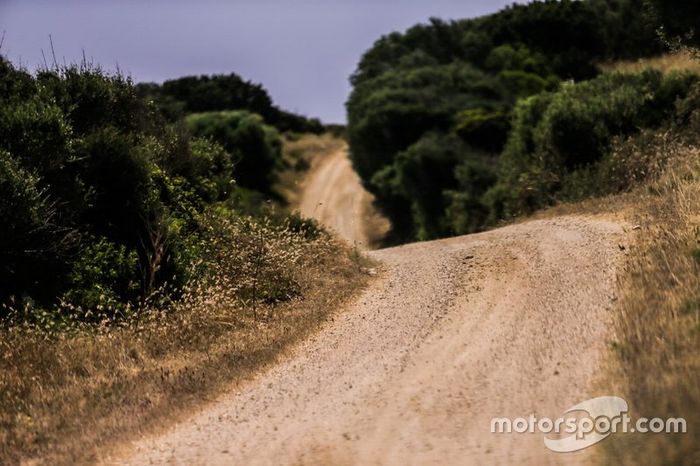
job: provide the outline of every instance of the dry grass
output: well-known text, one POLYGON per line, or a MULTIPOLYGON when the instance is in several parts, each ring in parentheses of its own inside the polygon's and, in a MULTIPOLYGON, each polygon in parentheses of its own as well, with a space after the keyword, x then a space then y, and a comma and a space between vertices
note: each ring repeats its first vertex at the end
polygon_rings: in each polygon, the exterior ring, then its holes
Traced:
POLYGON ((624 61, 602 64, 598 67, 604 71, 618 71, 630 73, 640 72, 648 68, 656 69, 665 73, 676 71, 691 71, 696 73, 700 73, 700 61, 694 58, 687 52, 677 52, 679 53, 668 54, 656 57, 641 59, 633 61, 624 61))
POLYGON ((275 190, 289 205, 291 210, 297 207, 305 174, 325 155, 333 153, 343 148, 346 144, 344 140, 329 133, 320 135, 308 134, 300 136, 294 135, 285 139, 283 147, 283 155, 286 165, 291 168, 283 172, 275 186, 275 190))
POLYGON ((669 165, 662 175, 635 191, 628 200, 634 203, 635 211, 630 218, 641 226, 639 238, 631 253, 627 268, 620 278, 620 291, 615 321, 615 341, 611 342, 612 352, 610 375, 606 385, 623 394, 630 406, 632 417, 685 417, 688 427, 688 434, 617 434, 607 441, 605 463, 640 464, 642 457, 645 464, 700 464, 700 148, 678 140, 669 144, 646 147, 647 151, 665 151, 658 156, 668 158, 669 165))
POLYGON ((268 227, 230 224, 221 229, 234 233, 233 241, 215 250, 215 254, 226 254, 219 272, 228 273, 227 267, 247 264, 251 269, 230 282, 216 280, 208 286, 199 285, 186 292, 182 302, 166 313, 153 311, 140 320, 115 327, 50 335, 40 330, 18 327, 0 328, 0 464, 70 464, 92 462, 118 444, 186 414, 232 383, 239 382, 274 361, 287 347, 314 330, 370 279, 363 269, 363 259, 325 234, 313 238, 285 229, 270 231, 268 227), (281 298, 275 284, 290 280, 299 285, 292 288, 295 299, 281 298), (237 290, 232 296, 231 285, 237 290))

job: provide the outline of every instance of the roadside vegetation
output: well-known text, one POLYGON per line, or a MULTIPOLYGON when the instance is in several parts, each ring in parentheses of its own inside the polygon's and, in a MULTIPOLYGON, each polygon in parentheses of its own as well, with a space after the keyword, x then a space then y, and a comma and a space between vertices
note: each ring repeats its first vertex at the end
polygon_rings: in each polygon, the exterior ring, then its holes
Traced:
POLYGON ((604 464, 639 464, 642 457, 647 464, 697 464, 700 455, 700 271, 700 138, 700 107, 695 107, 690 125, 686 128, 653 133, 624 143, 621 149, 647 171, 648 181, 631 192, 625 204, 634 206, 628 218, 640 226, 639 234, 619 283, 620 290, 614 320, 614 337, 611 343, 612 358, 609 372, 603 381, 603 387, 612 387, 629 402, 632 417, 685 418, 688 430, 686 434, 621 434, 612 436, 601 459, 604 464))
MULTIPOLYGON (((252 110, 277 112, 267 100, 261 109, 232 100, 230 108, 172 116, 169 108, 144 98, 130 80, 88 64, 44 69, 33 75, 0 58, 0 262, 0 464, 14 464, 34 460, 47 464, 89 462, 107 438, 114 444, 181 412, 225 384, 242 379, 274 360, 278 352, 313 329, 367 281, 360 257, 333 238, 313 221, 285 212, 273 187, 289 167, 282 155, 281 120, 269 120, 252 110)), ((267 95, 258 86, 255 95, 267 95)))
POLYGON ((446 22, 439 20, 381 37, 364 55, 352 77, 353 91, 347 103, 349 141, 353 163, 367 188, 377 197, 377 205, 395 226, 390 242, 423 240, 483 230, 505 219, 569 196, 559 191, 576 172, 589 170, 604 158, 611 138, 635 132, 639 126, 657 127, 672 108, 675 99, 687 93, 695 78, 684 76, 663 78, 651 72, 637 78, 600 75, 599 63, 657 55, 664 51, 654 26, 648 21, 642 0, 598 0, 582 1, 542 1, 510 6, 500 12, 479 18, 446 22), (545 147, 553 167, 544 171, 536 163, 545 147), (530 194, 528 184, 534 177, 549 185, 530 194), (608 93, 617 86, 613 106, 607 105, 608 93), (563 110, 565 106, 578 101, 572 116, 563 110), (591 147, 592 153, 579 157, 591 147))
POLYGON ((325 127, 318 119, 306 117, 282 110, 274 104, 268 93, 261 85, 247 81, 234 73, 227 75, 214 75, 188 76, 166 81, 161 85, 153 83, 142 83, 135 86, 139 95, 156 103, 166 117, 175 120, 187 114, 234 110, 242 110, 259 115, 269 125, 274 127, 281 132, 309 133, 320 134, 325 131, 325 127))
POLYGON ((676 101, 690 94, 698 75, 686 69, 670 74, 644 69, 633 75, 607 69, 600 64, 660 55, 664 48, 648 6, 640 0, 592 0, 583 2, 548 1, 508 7, 501 12, 480 18, 448 22, 437 20, 380 38, 364 55, 352 79, 354 89, 348 101, 348 132, 353 162, 365 185, 376 196, 378 206, 394 225, 391 242, 429 239, 482 230, 519 214, 528 213, 558 201, 596 195, 606 186, 597 173, 608 169, 612 140, 668 124, 676 101))

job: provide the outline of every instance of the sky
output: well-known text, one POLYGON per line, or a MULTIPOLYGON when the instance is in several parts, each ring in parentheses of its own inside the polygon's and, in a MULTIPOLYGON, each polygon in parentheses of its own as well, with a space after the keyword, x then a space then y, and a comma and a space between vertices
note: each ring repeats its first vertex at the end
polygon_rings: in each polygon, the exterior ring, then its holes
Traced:
POLYGON ((228 0, 0 0, 0 35, 4 30, 4 41, 0 52, 14 62, 33 70, 43 64, 42 50, 51 64, 50 34, 59 63, 80 63, 84 51, 87 58, 109 70, 119 69, 138 82, 157 82, 192 74, 236 73, 249 80, 260 83, 269 91, 275 103, 284 109, 319 118, 328 123, 344 123, 346 118, 344 104, 351 89, 348 80, 363 53, 382 35, 428 21, 430 17, 454 19, 478 16, 496 11, 514 1, 498 0, 228 0))

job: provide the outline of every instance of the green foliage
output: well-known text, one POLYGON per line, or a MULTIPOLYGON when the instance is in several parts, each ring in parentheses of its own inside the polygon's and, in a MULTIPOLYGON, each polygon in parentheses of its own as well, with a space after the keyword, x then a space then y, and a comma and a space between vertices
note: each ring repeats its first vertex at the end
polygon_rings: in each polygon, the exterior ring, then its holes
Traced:
POLYGON ((23 70, 18 70, 8 61, 4 57, 0 56, 0 102, 5 104, 9 101, 24 101, 36 92, 36 85, 31 75, 23 70))
POLYGON ((139 261, 137 253, 123 245, 117 245, 104 238, 87 241, 81 249, 80 254, 73 264, 69 277, 69 288, 61 299, 64 305, 73 307, 76 312, 83 315, 95 313, 94 318, 102 317, 113 318, 115 313, 123 313, 128 312, 129 306, 125 302, 133 302, 138 298, 141 285, 141 278, 138 273, 139 267, 139 261))
MULTIPOLYGON (((66 274, 64 263, 74 240, 73 232, 56 224, 56 211, 39 186, 39 178, 22 167, 20 163, 5 150, 0 151, 0 234, 0 304, 5 304, 12 296, 17 300, 24 299, 28 293, 40 299, 47 299, 53 296, 61 287, 55 282, 66 274)), ((4 313, 4 308, 0 308, 0 318, 4 313)))
MULTIPOLYGON (((653 28, 642 14, 642 0, 612 0, 564 1, 546 0, 508 7, 498 13, 480 18, 448 22, 432 18, 428 24, 415 26, 402 33, 393 33, 381 38, 364 55, 351 79, 353 90, 348 102, 348 135, 353 163, 365 184, 375 195, 379 207, 392 221, 395 239, 430 238, 458 232, 474 231, 494 221, 513 206, 505 200, 511 193, 500 185, 483 198, 485 188, 494 184, 493 161, 508 139, 513 107, 518 100, 557 90, 562 79, 586 79, 596 76, 598 61, 650 55, 661 50, 653 28), (414 189, 400 181, 423 164, 427 173, 416 180, 421 189, 414 189), (437 138, 429 134, 457 135, 462 141, 459 157, 453 137, 437 138), (464 167, 458 176, 454 170, 457 165, 464 167), (449 158, 443 149, 451 146, 449 158)), ((597 124, 601 129, 579 147, 574 142, 567 150, 573 163, 586 157, 597 158, 609 137, 606 133, 606 122, 594 121, 595 111, 584 117, 585 110, 578 108, 568 122, 564 114, 553 124, 550 139, 561 146, 568 143, 562 139, 586 132, 586 125, 597 124)), ((546 172, 517 180, 528 188, 518 192, 528 198, 531 185, 557 183, 546 172)), ((659 88, 657 99, 660 107, 668 108, 659 88)), ((669 83, 668 96, 678 94, 669 83)), ((540 204, 533 200, 523 199, 522 204, 540 204)), ((611 135, 619 130, 610 128, 611 135)), ((522 149, 527 152, 532 143, 522 149)))
POLYGON ((153 114, 143 100, 139 98, 130 80, 119 75, 107 76, 100 68, 69 66, 59 71, 43 71, 38 74, 36 80, 43 101, 53 103, 59 107, 76 133, 83 134, 107 126, 114 126, 124 132, 140 132, 147 128, 152 121, 153 114))
POLYGON ((489 139, 495 135, 504 139, 507 128, 507 109, 510 104, 509 93, 498 78, 462 62, 456 62, 451 64, 390 71, 356 86, 348 103, 350 122, 348 129, 353 164, 368 188, 376 195, 378 207, 392 220, 394 241, 401 241, 413 238, 425 239, 447 234, 451 231, 445 218, 446 203, 443 192, 455 187, 454 169, 458 161, 476 151, 468 148, 496 149, 502 142, 489 139), (467 144, 449 134, 455 128, 467 144), (459 156, 458 148, 467 149, 459 156))
POLYGON ((446 206, 446 200, 443 190, 455 187, 454 171, 457 164, 464 155, 464 148, 456 138, 434 133, 429 133, 420 140, 398 155, 395 164, 397 182, 401 191, 411 202, 411 209, 413 217, 413 222, 416 227, 416 236, 419 240, 433 238, 444 235, 446 228, 444 214, 446 206))
POLYGON ((322 233, 318 226, 297 217, 271 226, 252 218, 239 222, 240 215, 270 213, 266 203, 282 159, 280 134, 260 116, 246 111, 210 112, 179 119, 183 112, 215 105, 239 105, 258 110, 287 126, 315 124, 272 107, 264 89, 232 78, 188 79, 166 84, 167 94, 157 86, 135 88, 129 79, 86 65, 44 70, 33 76, 15 68, 0 56, 0 190, 0 319, 17 324, 22 321, 45 328, 60 328, 79 322, 93 323, 127 318, 153 303, 174 306, 173 300, 192 298, 194 284, 206 284, 207 274, 225 272, 231 285, 227 292, 246 299, 275 301, 292 297, 299 287, 289 270, 298 257, 287 257, 294 241, 315 241, 322 233), (142 95, 155 94, 157 102, 148 102, 142 95))
POLYGON ((194 114, 187 117, 187 123, 193 134, 197 136, 210 139, 218 143, 231 155, 234 168, 234 177, 245 187, 267 193, 271 191, 272 184, 276 181, 277 170, 281 167, 282 156, 281 151, 281 140, 276 130, 264 124, 261 117, 247 112, 239 111, 215 112, 194 114))
POLYGON ((526 47, 522 45, 503 44, 493 48, 484 63, 484 67, 488 70, 499 72, 503 70, 521 71, 538 75, 545 75, 551 72, 547 59, 542 53, 534 53, 526 47))
POLYGON ((233 73, 228 75, 196 76, 188 76, 164 82, 162 86, 153 83, 139 84, 136 89, 139 95, 154 102, 170 120, 176 120, 185 114, 237 110, 248 111, 262 116, 266 123, 281 131, 321 133, 325 130, 319 119, 311 119, 282 110, 274 105, 268 93, 261 85, 246 81, 233 73))
POLYGON ((2 146, 25 164, 33 166, 44 176, 53 176, 65 168, 66 163, 70 160, 72 150, 71 143, 73 135, 72 129, 63 112, 55 105, 36 96, 32 96, 24 102, 11 103, 0 108, 0 139, 2 146))
POLYGON ((81 223, 89 225, 91 231, 134 248, 139 243, 141 231, 139 227, 157 215, 158 201, 151 175, 152 169, 148 154, 139 150, 132 137, 121 134, 114 127, 106 127, 88 135, 81 142, 76 151, 80 160, 80 175, 87 188, 85 192, 86 202, 81 213, 81 223))
POLYGON ((700 31, 697 30, 700 13, 700 4, 692 1, 674 0, 646 0, 646 4, 650 12, 656 23, 660 25, 660 31, 669 44, 676 47, 681 46, 689 46, 696 47, 700 46, 700 31))
POLYGON ((184 110, 189 113, 237 109, 245 109, 265 116, 272 106, 272 101, 267 92, 258 84, 243 80, 240 76, 232 73, 228 75, 200 76, 191 76, 165 81, 162 86, 162 93, 184 103, 184 110))
POLYGON ((319 223, 316 219, 303 217, 301 215, 297 210, 287 216, 284 220, 284 225, 293 233, 302 235, 306 239, 311 240, 315 240, 328 235, 328 234, 319 223))
MULTIPOLYGON (((685 107, 673 115, 675 100, 686 95, 695 78, 687 75, 662 76, 657 73, 644 73, 637 76, 608 75, 597 78, 599 62, 650 56, 663 52, 654 24, 647 15, 643 0, 544 0, 510 6, 494 14, 478 18, 446 22, 438 19, 380 38, 363 56, 351 79, 353 90, 347 104, 349 141, 353 163, 366 186, 375 194, 379 208, 393 221, 393 239, 398 241, 476 231, 512 215, 530 211, 560 199, 574 199, 606 191, 602 180, 623 165, 618 158, 610 160, 611 141, 636 133, 641 128, 655 128, 674 119, 688 121, 696 116, 695 103, 685 99, 685 107), (494 168, 500 155, 500 168, 494 168)), ((681 16, 665 6, 657 8, 659 17, 676 15, 686 22, 672 32, 688 32, 695 8, 685 5, 681 16)), ((609 186, 624 186, 622 178, 609 186)))
POLYGON ((233 169, 233 162, 229 153, 220 145, 205 139, 196 138, 191 141, 191 157, 192 167, 189 179, 200 198, 208 203, 222 201, 228 198, 231 194, 234 182, 233 169))
POLYGON ((455 170, 455 176, 457 183, 457 189, 444 191, 448 204, 445 212, 448 223, 448 230, 455 234, 467 234, 479 231, 486 225, 493 223, 489 204, 484 195, 493 187, 497 180, 497 173, 496 160, 492 157, 485 156, 468 158, 460 163, 455 170))
POLYGON ((445 64, 457 61, 466 61, 485 69, 489 63, 496 69, 511 69, 493 61, 499 54, 500 46, 508 46, 517 53, 524 47, 538 56, 535 62, 546 63, 548 68, 561 77, 579 79, 594 76, 596 61, 653 55, 662 51, 653 27, 642 14, 644 0, 605 0, 571 1, 546 0, 510 6, 497 13, 479 18, 447 22, 432 18, 429 24, 414 26, 402 34, 392 33, 381 38, 364 54, 351 82, 356 85, 399 67, 407 56, 421 56, 421 66, 428 64, 445 64))
POLYGON ((522 98, 548 90, 553 90, 557 88, 559 84, 558 80, 555 76, 551 75, 545 78, 533 73, 519 70, 504 70, 497 74, 511 94, 517 98, 522 98))
POLYGON ((697 77, 689 74, 672 74, 665 76, 650 70, 636 75, 612 73, 579 84, 563 86, 558 92, 534 96, 519 103, 514 112, 513 128, 500 161, 501 165, 498 194, 491 194, 492 201, 506 210, 498 213, 507 215, 530 211, 548 204, 559 198, 579 198, 597 193, 599 178, 595 167, 607 157, 614 138, 635 133, 641 128, 654 128, 673 118, 676 100, 688 94, 697 77))
MULTIPOLYGON (((474 211, 468 214, 460 209, 481 206, 481 197, 495 182, 495 160, 482 151, 467 145, 456 136, 450 134, 430 132, 397 156, 395 163, 390 168, 379 172, 372 180, 379 192, 390 192, 393 199, 397 199, 396 204, 386 204, 385 208, 409 208, 412 236, 421 240, 474 230, 473 224, 486 216, 484 208, 478 207, 481 213, 474 211)), ((393 212, 395 218, 406 213, 400 212, 393 212)))
POLYGON ((458 136, 471 145, 493 152, 499 152, 502 148, 510 127, 509 114, 504 110, 489 110, 482 108, 463 110, 456 115, 455 131, 458 136))
POLYGON ((507 101, 508 95, 499 80, 467 64, 458 62, 449 65, 390 71, 377 78, 357 85, 348 102, 349 125, 348 130, 354 166, 363 179, 368 180, 378 171, 391 163, 398 153, 417 141, 424 133, 435 130, 447 131, 452 127, 455 114, 467 108, 497 108, 507 101))

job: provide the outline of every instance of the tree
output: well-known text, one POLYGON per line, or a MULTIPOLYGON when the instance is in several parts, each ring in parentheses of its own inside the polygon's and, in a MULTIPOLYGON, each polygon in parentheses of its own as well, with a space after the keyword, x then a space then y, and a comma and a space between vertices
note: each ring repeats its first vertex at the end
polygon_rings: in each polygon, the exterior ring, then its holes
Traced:
POLYGON ((668 44, 675 48, 683 46, 697 47, 700 46, 700 3, 694 1, 674 0, 646 0, 651 13, 652 17, 658 25, 662 36, 668 44))

